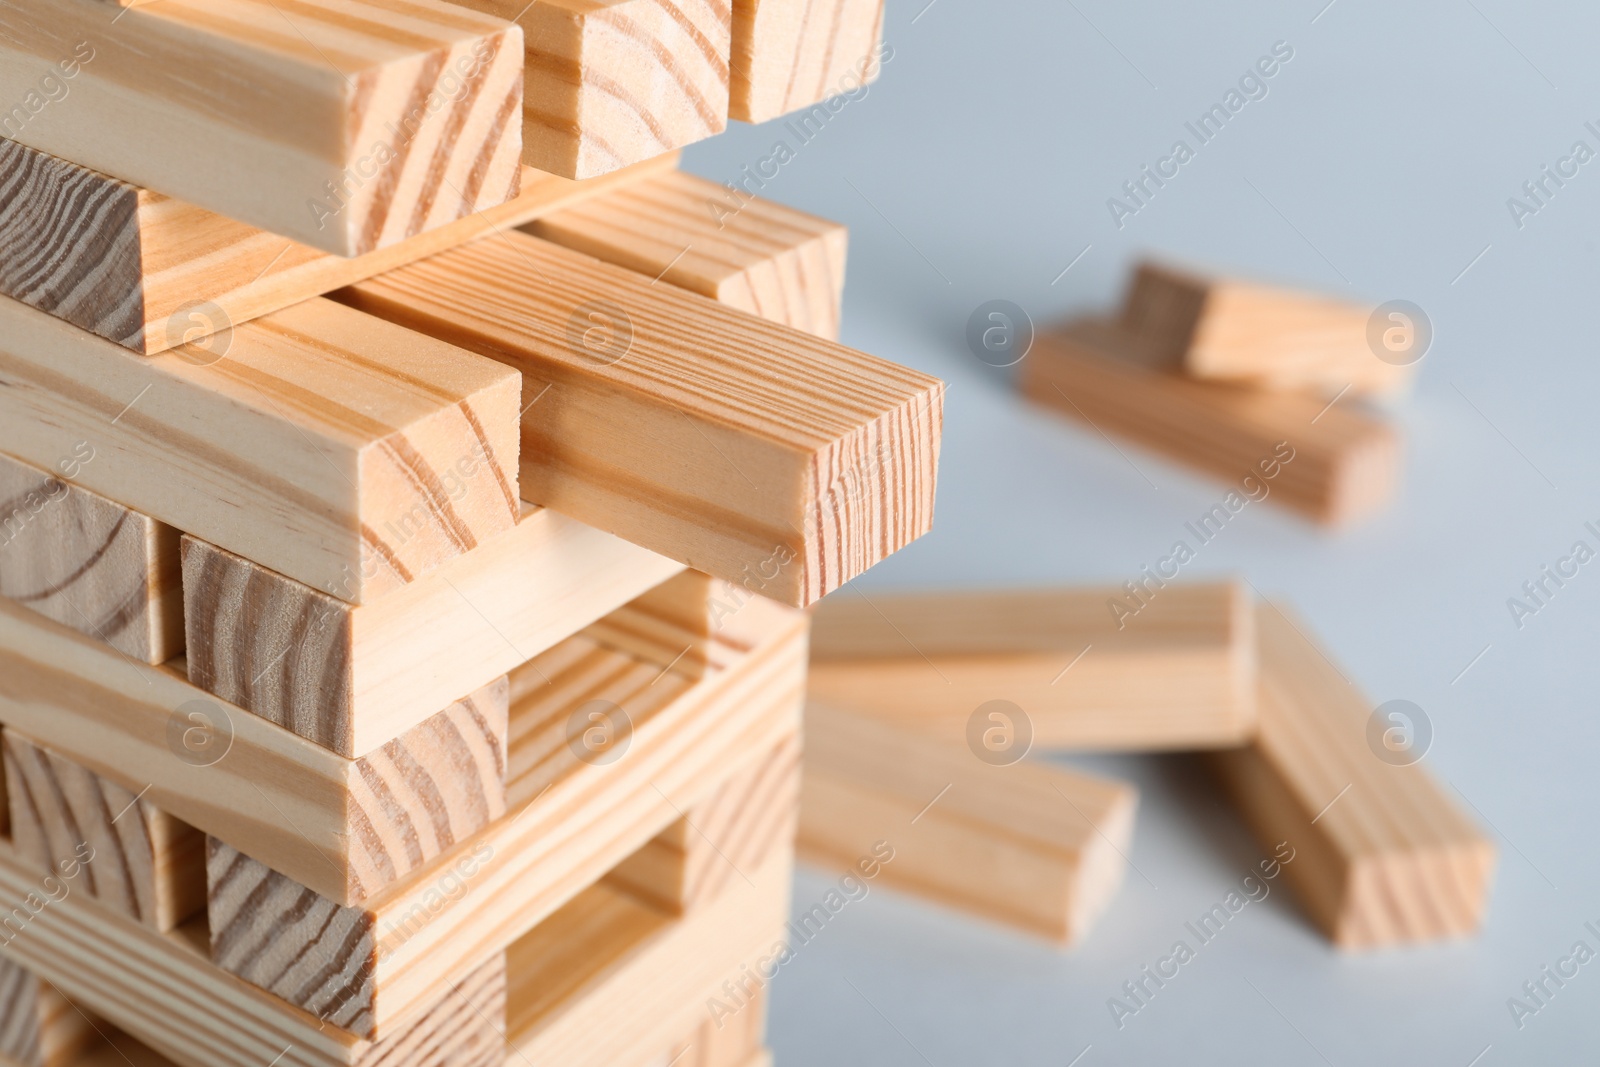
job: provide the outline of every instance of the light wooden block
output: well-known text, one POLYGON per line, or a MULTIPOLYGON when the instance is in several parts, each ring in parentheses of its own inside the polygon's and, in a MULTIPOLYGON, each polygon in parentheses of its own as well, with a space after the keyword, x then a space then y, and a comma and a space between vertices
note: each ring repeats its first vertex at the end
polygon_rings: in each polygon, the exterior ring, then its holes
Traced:
POLYGON ((768 1013, 768 995, 765 987, 753 992, 740 1010, 728 1018, 707 1019, 658 1058, 643 1067, 770 1067, 770 1054, 763 1045, 768 1013))
POLYGON ((75 1067, 84 1052, 98 1040, 94 1024, 89 1017, 74 1007, 51 984, 9 959, 0 958, 0 1061, 20 1067, 75 1067))
POLYGON ((833 341, 838 338, 848 239, 847 227, 761 198, 741 199, 731 207, 723 185, 673 170, 543 217, 524 229, 538 237, 759 316, 833 341))
MULTIPOLYGON (((733 0, 733 25, 731 117, 756 124, 817 104, 841 94, 853 93, 876 79, 881 70, 884 0, 833 0, 819 5, 812 0, 733 0)), ((805 129, 806 115, 797 119, 805 129)))
POLYGON ((522 135, 515 118, 521 106, 522 29, 439 0, 327 0, 287 12, 273 0, 176 0, 125 8, 113 20, 100 0, 12 0, 0 15, 0 99, 19 102, 0 117, 0 136, 331 253, 348 256, 370 252, 516 196, 522 135), (72 105, 39 101, 41 76, 52 77, 72 105))
POLYGON ((587 636, 607 646, 659 665, 694 681, 706 676, 713 650, 713 595, 720 582, 701 572, 685 570, 593 622, 583 630, 587 636))
POLYGON ((37 467, 51 468, 87 441, 96 458, 79 466, 75 484, 354 604, 399 588, 514 525, 520 511, 516 490, 520 376, 504 366, 318 298, 233 329, 225 356, 190 345, 145 358, 14 300, 0 297, 0 450, 37 467))
POLYGON ((375 315, 507 362, 524 373, 522 496, 770 598, 804 607, 926 532, 931 524, 944 386, 936 379, 740 312, 522 234, 502 241, 478 242, 342 291, 337 298, 375 315))
POLYGON ((1062 330, 1039 337, 1021 367, 1021 388, 1028 397, 1090 424, 1098 432, 1127 438, 1172 460, 1233 483, 1232 495, 1209 511, 1218 528, 1258 495, 1332 526, 1353 523, 1382 507, 1394 493, 1400 460, 1398 435, 1387 423, 1346 403, 1330 404, 1321 397, 1294 393, 1275 393, 1198 381, 1173 373, 1166 356, 1109 322, 1081 319, 1062 330))
POLYGON ((1133 591, 1115 588, 881 594, 831 597, 815 610, 808 692, 819 701, 860 710, 965 743, 972 718, 989 701, 1009 701, 1027 717, 1018 726, 1037 748, 1172 750, 1228 747, 1244 743, 1254 732, 1256 695, 1254 614, 1248 591, 1240 584, 1171 582, 1141 574, 1133 591))
POLYGON ((162 663, 183 651, 182 597, 178 569, 178 531, 74 484, 71 477, 85 464, 94 462, 95 449, 86 441, 47 471, 0 454, 0 595, 80 632, 101 639, 127 656, 145 663, 162 663))
POLYGON ((1313 922, 1340 948, 1365 949, 1461 936, 1474 932, 1483 923, 1496 857, 1494 845, 1420 763, 1396 765, 1381 758, 1369 739, 1372 708, 1311 641, 1303 624, 1270 604, 1259 609, 1261 648, 1261 716, 1258 736, 1250 746, 1214 757, 1224 785, 1265 850, 1287 843, 1294 857, 1281 868, 1313 922))

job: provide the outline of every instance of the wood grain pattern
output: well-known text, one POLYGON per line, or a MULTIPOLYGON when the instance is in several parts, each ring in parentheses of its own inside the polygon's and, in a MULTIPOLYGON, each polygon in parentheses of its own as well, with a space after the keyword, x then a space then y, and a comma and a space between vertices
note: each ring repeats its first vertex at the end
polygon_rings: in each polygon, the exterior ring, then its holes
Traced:
POLYGON ((20 300, 137 352, 153 354, 203 338, 475 238, 518 225, 601 192, 676 166, 677 153, 670 153, 603 177, 580 183, 523 167, 518 195, 505 202, 354 258, 338 256, 137 186, 9 140, 0 144, 0 294, 20 300))
POLYGON ((838 339, 848 240, 847 227, 762 198, 742 198, 730 207, 726 188, 706 179, 674 171, 650 178, 542 217, 524 229, 536 236, 770 320, 832 340, 838 339))
POLYGON ((235 328, 220 346, 188 345, 156 357, 142 357, 14 300, 0 300, 0 451, 48 470, 87 441, 96 458, 79 466, 76 484, 347 601, 356 602, 399 588, 515 524, 519 511, 515 488, 520 377, 503 366, 318 299, 235 328))
POLYGON ((1256 694, 1254 613, 1249 593, 1241 584, 1171 582, 1141 577, 1136 596, 1117 588, 908 593, 834 597, 819 605, 815 613, 808 688, 813 698, 965 743, 971 717, 989 701, 1009 701, 1025 715, 1033 746, 1046 748, 1172 751, 1236 746, 1254 734, 1256 694))
MULTIPOLYGON (((1061 330, 1041 337, 1021 365, 1021 387, 1025 396, 1090 424, 1100 432, 1123 436, 1174 461, 1241 485, 1248 476, 1260 484, 1268 468, 1279 472, 1265 481, 1271 500, 1333 526, 1353 523, 1383 506, 1393 494, 1399 469, 1399 437, 1387 423, 1352 406, 1309 395, 1267 392, 1192 380, 1173 372, 1168 357, 1112 324, 1101 320, 1081 320, 1061 330)), ((1242 508, 1246 493, 1236 488, 1237 508, 1242 508)))
POLYGON ((97 1041, 95 1024, 66 1000, 54 987, 25 968, 5 958, 0 958, 0 1061, 22 1067, 75 1067, 83 1052, 97 1041))
POLYGON ((26 102, 44 72, 55 73, 75 101, 70 107, 18 105, 0 117, 0 134, 39 150, 340 256, 364 254, 515 197, 521 151, 522 29, 437 0, 325 0, 286 11, 273 0, 175 0, 127 8, 110 20, 100 0, 10 0, 0 12, 0 99, 26 102))
POLYGON ((590 624, 584 631, 589 638, 640 659, 674 669, 675 674, 695 681, 705 676, 709 666, 713 641, 712 599, 717 581, 700 572, 685 570, 590 624))
POLYGON ((178 570, 178 531, 71 483, 69 473, 94 460, 94 448, 86 443, 48 472, 0 454, 0 595, 80 632, 101 639, 129 657, 147 663, 163 663, 183 650, 182 596, 178 570))
POLYGON ((664 286, 524 234, 473 244, 342 291, 337 297, 370 313, 507 362, 525 373, 522 495, 705 572, 793 605, 808 605, 926 532, 931 524, 944 388, 936 379, 664 286))
POLYGON ((1258 738, 1248 747, 1213 757, 1224 785, 1265 849, 1286 842, 1294 856, 1282 869, 1312 921, 1340 948, 1365 949, 1460 936, 1474 932, 1483 921, 1495 862, 1495 846, 1419 762, 1400 766, 1383 760, 1370 738, 1373 708, 1310 639, 1302 623, 1274 605, 1259 608, 1261 644, 1261 716, 1258 738))
POLYGON ((841 94, 855 92, 878 78, 885 53, 882 47, 884 0, 733 0, 732 86, 729 115, 742 121, 760 123, 800 109, 811 109, 797 120, 803 130, 814 105, 841 94))

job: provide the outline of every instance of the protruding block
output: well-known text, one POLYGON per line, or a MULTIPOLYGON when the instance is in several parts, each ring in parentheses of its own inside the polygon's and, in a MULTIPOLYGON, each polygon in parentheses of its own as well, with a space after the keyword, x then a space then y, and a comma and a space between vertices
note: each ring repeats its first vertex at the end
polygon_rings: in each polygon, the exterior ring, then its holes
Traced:
MULTIPOLYGON (((802 109, 811 109, 796 119, 804 127, 814 106, 831 97, 854 93, 877 78, 886 54, 882 44, 884 0, 733 0, 733 28, 731 117, 756 124, 802 109)), ((832 112, 825 111, 812 123, 825 124, 832 112)))
POLYGON ((73 1067, 80 1053, 97 1043, 98 1036, 91 1018, 71 1004, 49 983, 10 959, 0 957, 0 1062, 21 1067, 73 1067))

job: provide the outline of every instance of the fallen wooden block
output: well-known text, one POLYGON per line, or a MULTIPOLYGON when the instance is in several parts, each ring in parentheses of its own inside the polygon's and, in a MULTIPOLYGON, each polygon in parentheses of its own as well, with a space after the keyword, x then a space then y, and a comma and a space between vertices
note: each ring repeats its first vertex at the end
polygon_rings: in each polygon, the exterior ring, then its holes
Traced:
POLYGON ((13 177, 0 189, 0 294, 22 301, 140 353, 153 354, 220 334, 206 348, 224 348, 232 327, 495 231, 519 225, 609 189, 676 166, 677 154, 668 154, 601 178, 581 183, 523 168, 518 195, 508 201, 354 258, 343 258, 7 140, 0 140, 0 168, 13 177))
POLYGON ((817 701, 859 710, 960 743, 972 737, 971 726, 990 702, 1010 702, 1019 759, 1029 747, 1169 751, 1243 744, 1254 732, 1256 695, 1254 614, 1249 594, 1240 584, 1171 582, 1147 570, 1128 588, 834 596, 815 611, 808 690, 817 701))
POLYGON ((126 7, 113 19, 99 0, 13 0, 0 15, 0 99, 20 102, 0 118, 0 136, 337 255, 360 255, 509 200, 517 193, 522 136, 514 117, 521 104, 522 32, 519 27, 435 0, 347 0, 286 11, 272 0, 191 0, 126 7))
POLYGON ((224 359, 202 346, 186 346, 153 358, 140 356, 12 299, 0 302, 0 452, 51 470, 88 443, 96 458, 77 467, 76 484, 353 604, 395 590, 514 525, 520 513, 515 483, 520 376, 502 366, 319 298, 233 329, 224 359))
POLYGON ((478 242, 337 293, 354 307, 506 362, 525 374, 521 495, 766 597, 804 607, 925 533, 931 523, 944 385, 936 379, 727 308, 520 233, 501 241, 478 242))
POLYGON ((1375 720, 1372 708, 1306 635, 1305 628, 1274 605, 1262 605, 1258 622, 1261 644, 1260 720, 1258 736, 1248 747, 1214 756, 1224 786, 1265 849, 1286 843, 1294 857, 1281 868, 1313 922, 1341 948, 1362 949, 1459 936, 1475 931, 1482 921, 1495 862, 1495 847, 1420 764, 1385 758, 1384 738, 1390 723, 1375 720))
POLYGON ((95 1022, 68 1002, 51 984, 9 959, 0 957, 0 1060, 21 1067, 75 1067, 83 1052, 97 1041, 95 1022))
POLYGON ((1356 396, 1394 397, 1408 390, 1416 368, 1406 351, 1385 349, 1388 359, 1379 357, 1368 334, 1372 310, 1346 301, 1234 279, 1211 277, 1147 261, 1139 266, 1128 291, 1120 323, 1192 377, 1276 390, 1311 390, 1329 397, 1348 391, 1356 396))
POLYGON ((0 595, 80 632, 101 639, 129 657, 145 663, 163 663, 183 650, 182 594, 178 571, 178 531, 73 484, 72 477, 95 458, 95 448, 86 441, 48 471, 0 455, 0 556, 0 595))
MULTIPOLYGON (((731 117, 756 124, 820 103, 829 98, 854 93, 877 79, 885 53, 882 43, 884 0, 835 0, 821 7, 808 0, 733 0, 733 23, 731 117)), ((809 112, 798 121, 809 137, 831 116, 821 117, 814 128, 807 127, 809 112)))
POLYGON ((762 317, 833 341, 838 338, 848 236, 847 227, 755 196, 730 204, 726 188, 702 178, 673 170, 543 217, 524 229, 535 236, 762 317))
MULTIPOLYGON (((811 699, 806 710, 807 751, 802 789, 799 846, 801 856, 827 867, 839 867, 861 875, 1067 943, 1078 940, 1109 903, 1122 881, 1138 797, 1133 787, 1040 764, 989 765, 962 746, 859 713, 837 710, 811 699)), ((803 912, 795 924, 815 933, 803 912)))
POLYGON ((1091 424, 1099 432, 1124 436, 1177 462, 1236 483, 1230 494, 1199 519, 1204 542, 1253 500, 1271 499, 1329 525, 1346 524, 1369 515, 1389 500, 1398 477, 1399 443, 1395 431, 1383 421, 1351 407, 1296 393, 1272 393, 1196 381, 1171 372, 1165 356, 1112 324, 1098 320, 1080 320, 1057 332, 1039 337, 1021 367, 1021 387, 1026 396, 1091 424))

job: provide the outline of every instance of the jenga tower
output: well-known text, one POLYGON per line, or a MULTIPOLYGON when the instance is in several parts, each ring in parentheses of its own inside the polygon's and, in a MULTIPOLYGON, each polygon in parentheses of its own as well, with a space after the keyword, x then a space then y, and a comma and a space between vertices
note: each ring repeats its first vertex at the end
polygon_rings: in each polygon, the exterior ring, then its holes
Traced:
POLYGON ((0 219, 0 817, 0 1065, 248 1067, 754 1067, 771 1062, 764 1045, 766 991, 783 951, 796 823, 809 606, 930 529, 940 439, 943 383, 837 344, 845 228, 677 171, 673 149, 744 119, 813 106, 876 75, 882 0, 714 0, 679 6, 644 0, 10 0, 1 11, 0 219))

